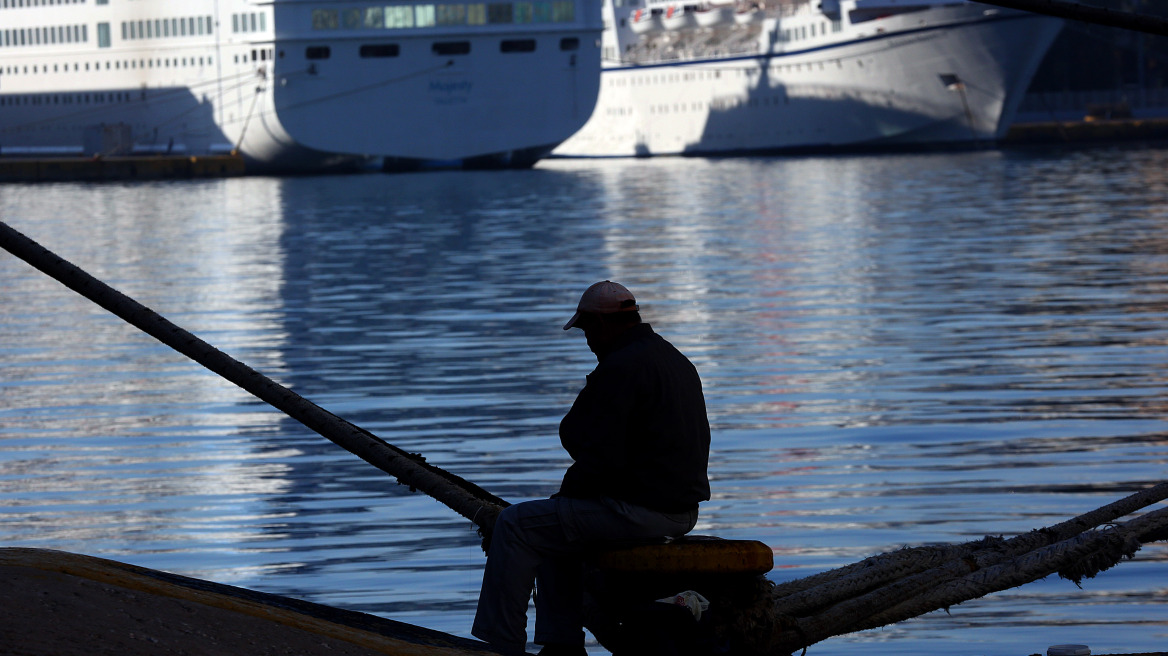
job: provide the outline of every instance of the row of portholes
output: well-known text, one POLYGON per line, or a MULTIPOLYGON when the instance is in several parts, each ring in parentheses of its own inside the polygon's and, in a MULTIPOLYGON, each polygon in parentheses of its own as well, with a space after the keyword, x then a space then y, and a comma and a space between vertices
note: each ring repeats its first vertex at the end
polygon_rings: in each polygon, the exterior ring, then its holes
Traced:
MULTIPOLYGON (((692 72, 630 76, 614 76, 609 79, 608 85, 613 87, 642 86, 717 79, 721 78, 723 73, 730 75, 736 74, 740 77, 756 77, 761 75, 760 70, 751 68, 727 68, 711 70, 697 70, 692 72)), ((823 71, 827 70, 828 64, 834 64, 837 69, 844 69, 844 64, 842 60, 836 59, 829 62, 820 62, 803 64, 769 65, 769 72, 773 74, 823 71)), ((864 64, 862 60, 857 60, 857 66, 862 68, 864 64)))
POLYGON ((81 24, 44 27, 0 29, 0 47, 15 47, 60 44, 83 43, 88 41, 87 25, 81 24))
POLYGON ((162 68, 197 67, 208 66, 213 63, 212 57, 192 57, 179 58, 126 60, 119 60, 99 62, 89 62, 77 62, 62 64, 53 64, 51 69, 49 64, 39 65, 30 65, 0 66, 0 74, 9 75, 63 73, 88 71, 162 68))
POLYGON ((0 0, 0 9, 7 9, 28 8, 44 6, 51 6, 69 4, 80 4, 85 2, 85 0, 0 0))
MULTIPOLYGON (((700 102, 654 104, 648 107, 648 113, 652 115, 677 114, 689 112, 724 111, 744 106, 755 107, 776 106, 790 104, 786 94, 781 95, 771 95, 751 98, 745 101, 737 99, 727 100, 716 100, 700 102)), ((611 117, 626 117, 635 115, 635 110, 630 107, 610 107, 605 110, 607 115, 611 117)))
POLYGON ((42 94, 35 94, 0 96, 0 106, 23 106, 34 105, 38 106, 51 105, 87 104, 103 104, 131 102, 133 98, 129 92, 111 92, 107 93, 42 94))
MULTIPOLYGON (((250 61, 248 52, 235 55, 233 60, 235 64, 245 64, 257 61, 266 61, 274 58, 274 53, 273 49, 252 49, 250 52, 250 61)), ((283 57, 283 50, 279 56, 283 57)))
POLYGON ((637 86, 644 86, 652 84, 696 81, 720 79, 722 74, 722 70, 696 70, 691 72, 647 75, 626 77, 615 77, 609 80, 609 85, 614 87, 637 86))
MULTIPOLYGON (((375 58, 398 57, 400 53, 400 47, 397 43, 362 44, 358 51, 360 58, 375 58)), ((435 42, 430 45, 433 54, 443 56, 468 55, 471 51, 471 41, 452 41, 448 42, 435 42)), ((536 51, 537 43, 535 39, 505 39, 500 41, 499 51, 503 53, 530 53, 536 51)), ((331 58, 332 50, 331 46, 308 46, 305 51, 305 58, 311 60, 322 60, 331 58)), ((569 52, 578 50, 580 45, 579 37, 564 37, 559 40, 559 50, 569 52)))
POLYGON ((648 110, 650 114, 660 115, 674 113, 698 112, 707 111, 724 111, 746 107, 757 107, 776 106, 789 104, 789 98, 784 94, 777 94, 752 97, 746 100, 736 99, 728 99, 699 102, 664 104, 649 105, 648 110))

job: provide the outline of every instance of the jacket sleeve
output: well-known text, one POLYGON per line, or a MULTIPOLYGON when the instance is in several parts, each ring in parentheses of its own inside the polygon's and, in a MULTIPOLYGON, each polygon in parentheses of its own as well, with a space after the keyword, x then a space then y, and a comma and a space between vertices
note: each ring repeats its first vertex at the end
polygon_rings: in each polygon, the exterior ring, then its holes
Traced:
POLYGON ((634 409, 637 405, 638 375, 636 368, 614 366, 600 366, 589 375, 586 384, 560 425, 560 436, 562 444, 574 461, 565 474, 559 494, 567 497, 588 498, 603 496, 618 496, 627 484, 627 477, 633 474, 629 456, 629 444, 631 428, 635 422, 634 409))

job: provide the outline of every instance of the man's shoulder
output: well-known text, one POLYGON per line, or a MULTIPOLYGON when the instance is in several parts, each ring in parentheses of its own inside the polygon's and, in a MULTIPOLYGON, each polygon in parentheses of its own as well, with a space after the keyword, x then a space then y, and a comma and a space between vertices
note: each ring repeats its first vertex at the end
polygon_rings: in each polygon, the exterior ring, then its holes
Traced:
POLYGON ((655 348, 660 348, 660 344, 669 344, 661 336, 654 332, 649 324, 641 323, 631 328, 622 337, 619 343, 604 359, 601 364, 611 364, 615 365, 624 362, 634 361, 647 355, 655 348))
POLYGON ((639 332, 602 361, 598 368, 626 369, 631 368, 644 368, 669 362, 686 363, 692 365, 687 357, 665 338, 651 329, 647 324, 640 324, 647 329, 639 332))

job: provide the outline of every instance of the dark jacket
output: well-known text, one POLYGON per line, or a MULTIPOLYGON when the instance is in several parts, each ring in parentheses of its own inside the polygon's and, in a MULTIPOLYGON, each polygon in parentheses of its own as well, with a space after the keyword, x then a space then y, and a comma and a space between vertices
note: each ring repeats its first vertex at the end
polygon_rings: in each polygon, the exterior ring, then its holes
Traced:
POLYGON ((625 332, 607 353, 601 355, 598 366, 587 377, 587 383, 560 425, 560 442, 575 461, 566 472, 558 495, 574 498, 612 497, 663 512, 680 512, 695 509, 699 502, 711 498, 707 472, 710 432, 699 375, 690 361, 667 341, 655 333, 648 324, 642 323, 625 332))

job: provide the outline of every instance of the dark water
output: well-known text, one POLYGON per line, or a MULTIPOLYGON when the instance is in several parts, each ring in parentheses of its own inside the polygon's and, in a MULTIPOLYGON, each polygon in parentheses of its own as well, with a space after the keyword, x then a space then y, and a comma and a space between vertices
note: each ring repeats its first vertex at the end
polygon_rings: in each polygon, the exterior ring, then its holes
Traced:
MULTIPOLYGON (((0 186, 0 218, 198 335, 336 413, 513 501, 548 495, 567 464, 554 430, 594 362, 580 335, 559 330, 584 286, 604 277, 622 281, 638 295, 646 319, 694 360, 703 376, 715 439, 710 465, 715 498, 704 506, 698 532, 765 541, 776 551, 775 581, 797 578, 898 547, 1015 534, 1070 518, 1165 478, 1168 467, 1168 208, 1168 150, 1099 149, 837 158, 548 162, 531 171, 88 185, 0 186)), ((470 524, 128 327, 5 253, 0 255, 0 545, 71 550, 367 612, 467 635, 484 560, 470 524)), ((1079 588, 1057 577, 880 630, 830 640, 811 649, 822 654, 1032 654, 1058 643, 1088 643, 1095 654, 1163 650, 1168 644, 1168 550, 1160 543, 1079 588)))

